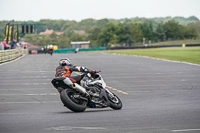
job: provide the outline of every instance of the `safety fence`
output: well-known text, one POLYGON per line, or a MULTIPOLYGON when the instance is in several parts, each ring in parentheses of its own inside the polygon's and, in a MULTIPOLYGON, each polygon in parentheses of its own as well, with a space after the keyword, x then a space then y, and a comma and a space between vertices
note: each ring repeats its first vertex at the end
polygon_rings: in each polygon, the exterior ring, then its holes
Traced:
MULTIPOLYGON (((79 52, 90 51, 97 51, 106 50, 106 47, 99 47, 97 48, 87 48, 89 49, 79 48, 78 52, 79 50, 79 52)), ((66 49, 62 49, 54 50, 54 53, 72 53, 76 51, 76 49, 74 48, 70 48, 66 49)))
POLYGON ((180 44, 178 45, 158 45, 144 46, 140 46, 126 47, 110 47, 106 49, 109 50, 114 50, 129 49, 144 49, 155 48, 159 48, 174 47, 196 47, 200 46, 200 44, 180 44))
POLYGON ((13 60, 25 54, 28 54, 28 49, 13 49, 9 50, 0 50, 0 64, 5 62, 13 60))

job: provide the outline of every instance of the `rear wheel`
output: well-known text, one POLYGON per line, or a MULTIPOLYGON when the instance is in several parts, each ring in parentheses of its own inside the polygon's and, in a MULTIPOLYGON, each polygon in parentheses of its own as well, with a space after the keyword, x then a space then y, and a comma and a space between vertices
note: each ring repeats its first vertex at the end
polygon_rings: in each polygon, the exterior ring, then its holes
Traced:
POLYGON ((66 89, 62 91, 60 96, 62 103, 63 101, 64 106, 65 106, 71 110, 75 112, 81 112, 85 111, 85 110, 87 106, 87 101, 83 100, 77 97, 80 96, 77 92, 73 90, 66 89))
POLYGON ((107 93, 108 98, 110 101, 110 107, 116 110, 120 110, 122 107, 122 103, 120 99, 113 93, 111 94, 107 93))

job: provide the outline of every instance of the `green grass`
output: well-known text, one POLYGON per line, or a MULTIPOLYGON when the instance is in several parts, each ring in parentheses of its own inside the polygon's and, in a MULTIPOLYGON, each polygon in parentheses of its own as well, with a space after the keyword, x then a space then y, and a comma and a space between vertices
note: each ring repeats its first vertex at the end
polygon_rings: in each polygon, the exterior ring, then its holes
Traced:
POLYGON ((179 61, 187 62, 196 64, 200 64, 200 47, 189 47, 181 48, 183 47, 180 47, 176 48, 165 48, 147 49, 140 49, 122 50, 109 50, 104 52, 107 53, 113 53, 120 54, 137 55, 146 56, 151 57, 165 59, 179 61))

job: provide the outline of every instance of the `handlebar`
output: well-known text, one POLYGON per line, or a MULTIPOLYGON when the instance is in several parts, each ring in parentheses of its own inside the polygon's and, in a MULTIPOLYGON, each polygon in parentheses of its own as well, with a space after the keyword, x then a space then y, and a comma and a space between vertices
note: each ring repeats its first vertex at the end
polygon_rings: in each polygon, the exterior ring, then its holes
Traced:
POLYGON ((98 70, 97 72, 96 70, 96 73, 100 73, 101 71, 102 70, 98 70))

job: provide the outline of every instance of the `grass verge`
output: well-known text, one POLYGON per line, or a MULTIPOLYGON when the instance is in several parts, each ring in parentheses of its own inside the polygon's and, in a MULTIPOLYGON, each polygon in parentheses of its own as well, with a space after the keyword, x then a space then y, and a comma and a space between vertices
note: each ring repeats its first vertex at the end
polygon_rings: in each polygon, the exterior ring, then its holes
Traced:
POLYGON ((138 55, 151 57, 165 59, 179 61, 187 62, 196 64, 200 64, 200 47, 187 47, 183 48, 181 47, 178 47, 174 48, 165 48, 147 49, 140 49, 122 50, 109 50, 104 52, 107 53, 112 53, 121 54, 134 55, 138 55))

